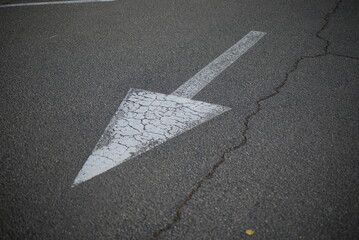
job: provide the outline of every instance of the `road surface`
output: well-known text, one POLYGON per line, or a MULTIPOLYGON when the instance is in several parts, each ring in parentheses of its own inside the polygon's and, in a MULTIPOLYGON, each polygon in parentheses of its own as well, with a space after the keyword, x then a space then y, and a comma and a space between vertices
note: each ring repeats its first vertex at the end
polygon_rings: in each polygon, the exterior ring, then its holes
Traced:
MULTIPOLYGON (((109 2, 0 7, 0 235, 2 239, 345 239, 359 239, 359 54, 359 2, 355 0, 284 1, 244 0, 173 1, 118 0, 109 2), (130 89, 138 89, 165 94, 170 94, 251 31, 261 31, 267 34, 191 99, 224 106, 231 109, 89 180, 72 187, 75 179, 130 89), (250 229, 254 231, 253 236, 245 233, 250 229)), ((2 0, 0 5, 35 2, 2 0)))

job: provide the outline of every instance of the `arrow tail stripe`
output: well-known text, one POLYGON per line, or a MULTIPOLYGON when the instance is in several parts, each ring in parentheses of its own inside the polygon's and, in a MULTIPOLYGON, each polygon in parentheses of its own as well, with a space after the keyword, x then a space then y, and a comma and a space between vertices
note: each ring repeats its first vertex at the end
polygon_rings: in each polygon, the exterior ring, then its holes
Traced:
POLYGON ((222 72, 259 41, 266 33, 257 31, 251 31, 245 36, 235 44, 205 67, 190 79, 171 94, 181 97, 188 98, 192 98, 222 72))

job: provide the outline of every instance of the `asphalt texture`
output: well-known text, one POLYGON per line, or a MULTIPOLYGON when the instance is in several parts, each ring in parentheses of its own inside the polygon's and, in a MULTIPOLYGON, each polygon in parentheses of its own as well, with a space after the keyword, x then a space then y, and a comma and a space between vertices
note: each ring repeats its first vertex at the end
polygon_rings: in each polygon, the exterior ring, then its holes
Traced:
POLYGON ((358 34, 359 2, 354 0, 329 1, 323 0, 307 1, 213 0, 205 1, 125 0, 116 2, 5 8, 0 8, 0 220, 0 239, 301 239, 359 239, 359 38, 358 34), (193 99, 230 107, 232 110, 98 176, 75 187, 70 186, 129 89, 134 88, 169 94, 240 39, 251 30, 267 32, 266 36, 197 95, 193 99), (253 228, 254 234, 250 236, 244 232, 253 228))

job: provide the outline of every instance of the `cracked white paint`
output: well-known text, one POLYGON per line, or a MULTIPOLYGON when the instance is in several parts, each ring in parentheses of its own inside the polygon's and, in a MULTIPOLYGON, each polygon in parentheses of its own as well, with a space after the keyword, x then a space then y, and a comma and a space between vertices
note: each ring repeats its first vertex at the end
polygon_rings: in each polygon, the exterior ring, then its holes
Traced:
POLYGON ((75 180, 74 185, 78 184, 106 171, 120 164, 125 161, 153 148, 158 145, 204 122, 229 110, 230 108, 218 105, 193 100, 172 95, 168 95, 147 91, 135 89, 131 89, 115 114, 100 140, 82 168, 75 180))
POLYGON ((73 186, 90 179, 120 164, 125 161, 153 148, 158 145, 184 132, 229 110, 231 108, 199 101, 195 101, 190 99, 201 90, 223 71, 235 61, 266 34, 262 32, 252 31, 186 82, 170 95, 134 89, 130 90, 125 98, 91 154, 78 174, 74 182, 73 186))

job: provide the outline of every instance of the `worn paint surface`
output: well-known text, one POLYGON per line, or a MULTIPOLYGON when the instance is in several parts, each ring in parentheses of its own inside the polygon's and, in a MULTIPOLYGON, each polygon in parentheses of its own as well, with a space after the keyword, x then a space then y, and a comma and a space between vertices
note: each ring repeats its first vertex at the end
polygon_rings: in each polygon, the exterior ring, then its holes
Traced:
POLYGON ((170 95, 135 89, 131 89, 122 103, 90 156, 79 173, 75 180, 74 185, 87 180, 118 165, 123 162, 144 152, 204 122, 229 110, 230 108, 222 106, 170 95))

